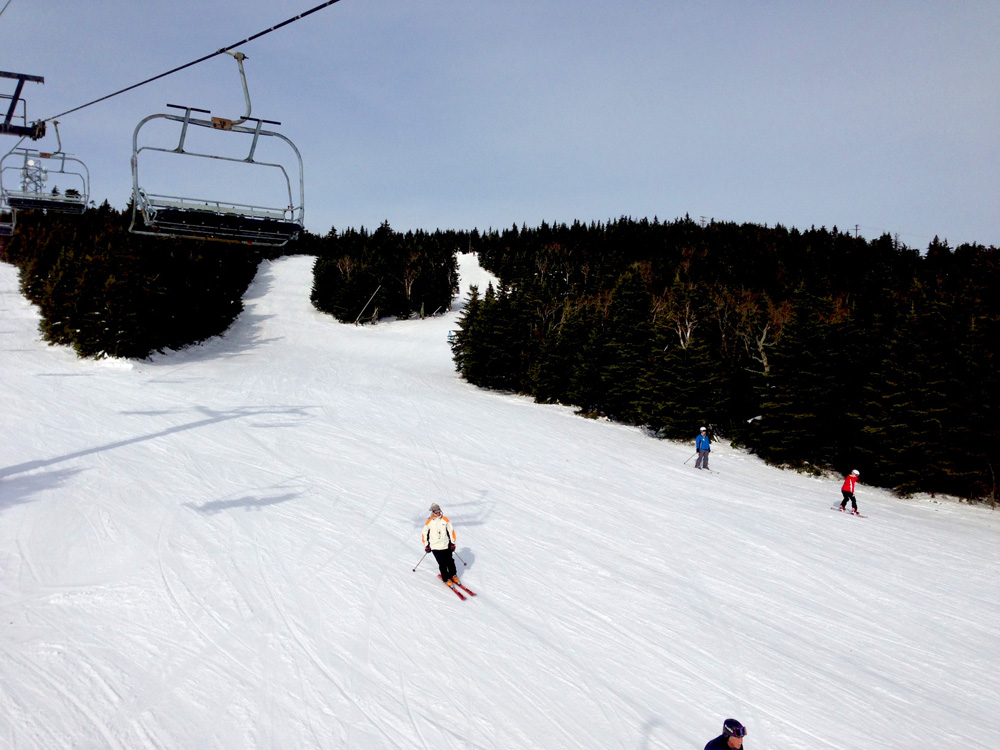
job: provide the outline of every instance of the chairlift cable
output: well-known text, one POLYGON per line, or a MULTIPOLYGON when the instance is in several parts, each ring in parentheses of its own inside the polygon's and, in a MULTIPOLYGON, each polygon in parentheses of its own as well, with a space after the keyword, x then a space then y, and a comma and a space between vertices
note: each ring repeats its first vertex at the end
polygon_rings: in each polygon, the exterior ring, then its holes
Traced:
MULTIPOLYGON (((227 53, 231 50, 250 42, 325 8, 340 1, 338 0, 328 0, 312 8, 269 28, 198 59, 112 93, 49 118, 46 118, 46 122, 54 120, 127 92, 185 69, 201 63, 218 55, 227 53)), ((13 0, 8 0, 8 5, 13 0)))

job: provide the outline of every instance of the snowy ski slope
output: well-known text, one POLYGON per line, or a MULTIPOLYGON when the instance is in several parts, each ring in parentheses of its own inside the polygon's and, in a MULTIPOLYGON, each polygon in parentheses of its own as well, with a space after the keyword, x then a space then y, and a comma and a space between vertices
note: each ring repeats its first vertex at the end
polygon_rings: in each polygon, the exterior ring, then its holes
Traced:
MULTIPOLYGON (((749 749, 992 748, 1000 680, 1000 526, 996 512, 926 499, 904 501, 859 485, 864 520, 833 513, 840 483, 779 471, 720 443, 712 453, 713 474, 693 470, 692 445, 656 441, 639 430, 575 416, 570 409, 476 389, 456 377, 446 339, 459 314, 363 327, 338 324, 309 306, 312 258, 290 257, 262 265, 237 322, 224 337, 144 362, 84 361, 38 340, 36 313, 17 292, 16 270, 0 263, 0 387, 3 399, 0 473, 0 746, 12 748, 546 748, 701 748, 731 715, 747 724, 749 749), (430 502, 440 503, 457 528, 460 575, 480 596, 462 603, 439 583, 432 557, 421 563, 420 531, 430 502)), ((471 256, 463 256, 463 281, 482 283, 486 277, 471 256)))

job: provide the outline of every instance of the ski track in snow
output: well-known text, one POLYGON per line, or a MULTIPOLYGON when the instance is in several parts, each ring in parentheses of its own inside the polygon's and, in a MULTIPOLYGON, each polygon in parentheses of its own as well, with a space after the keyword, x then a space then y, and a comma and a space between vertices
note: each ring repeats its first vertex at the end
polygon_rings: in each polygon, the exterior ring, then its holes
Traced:
MULTIPOLYGON (((4 396, 0 480, 0 746, 15 748, 642 748, 701 748, 729 715, 748 724, 747 748, 987 748, 1000 687, 1000 524, 994 511, 927 499, 901 500, 862 485, 858 493, 864 520, 830 513, 839 482, 782 472, 720 442, 713 447, 711 475, 684 465, 692 446, 654 440, 636 429, 578 417, 571 409, 473 388, 456 375, 447 342, 463 303, 440 317, 359 327, 338 324, 309 305, 312 258, 290 257, 262 265, 245 298, 245 311, 224 336, 146 361, 84 361, 38 340, 36 311, 19 295, 15 268, 0 263, 0 381, 4 396), (420 532, 430 502, 439 502, 458 530, 459 573, 479 595, 462 603, 441 584, 431 555, 420 564, 420 532)), ((470 256, 461 256, 463 285, 489 280, 470 256)))

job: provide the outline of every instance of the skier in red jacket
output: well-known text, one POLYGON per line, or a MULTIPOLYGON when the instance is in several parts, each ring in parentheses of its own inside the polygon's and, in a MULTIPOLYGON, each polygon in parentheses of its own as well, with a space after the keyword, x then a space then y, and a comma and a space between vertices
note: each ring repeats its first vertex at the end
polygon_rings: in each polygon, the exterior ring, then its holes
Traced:
POLYGON ((853 470, 845 479, 842 489, 843 500, 840 507, 840 511, 845 511, 847 502, 850 501, 852 504, 852 514, 859 515, 856 499, 854 494, 855 486, 859 476, 859 470, 853 470))

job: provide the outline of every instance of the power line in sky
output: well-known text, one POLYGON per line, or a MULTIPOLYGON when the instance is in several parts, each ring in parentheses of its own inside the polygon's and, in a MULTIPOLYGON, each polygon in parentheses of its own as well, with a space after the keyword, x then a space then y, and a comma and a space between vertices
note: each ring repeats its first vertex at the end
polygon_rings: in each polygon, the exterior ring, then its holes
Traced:
MULTIPOLYGON (((327 0, 327 1, 282 22, 233 44, 229 45, 195 60, 112 93, 53 116, 45 119, 46 122, 54 120, 140 87, 193 66, 243 45, 323 9, 340 1, 338 0, 327 0)), ((8 0, 8 6, 12 0, 8 0)))

